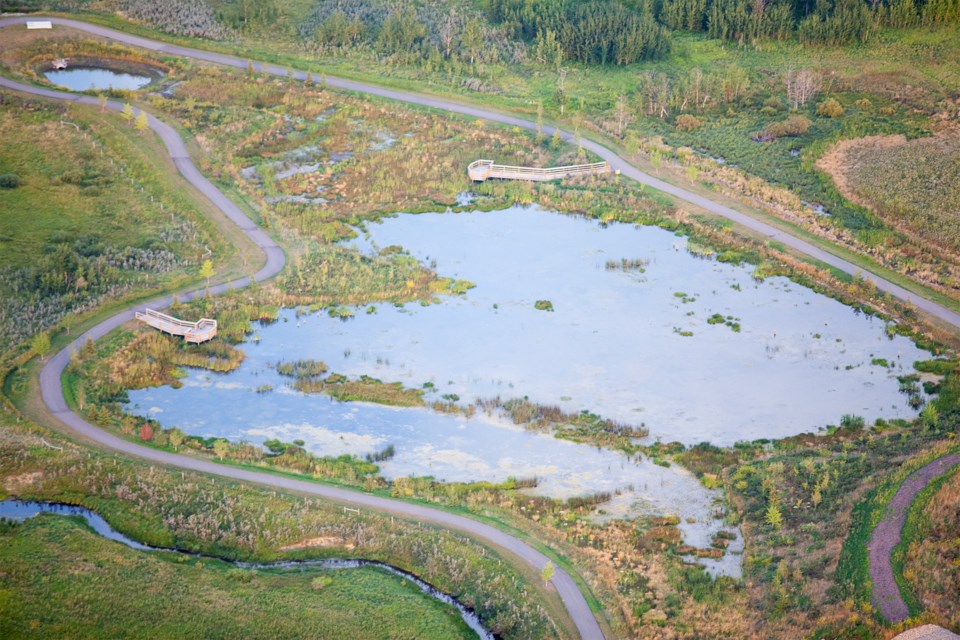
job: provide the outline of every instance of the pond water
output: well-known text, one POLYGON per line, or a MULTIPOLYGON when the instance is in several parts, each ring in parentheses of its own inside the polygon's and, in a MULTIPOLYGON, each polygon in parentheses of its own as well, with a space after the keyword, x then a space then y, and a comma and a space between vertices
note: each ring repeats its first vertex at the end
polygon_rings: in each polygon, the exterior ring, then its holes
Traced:
POLYGON ((151 76, 121 72, 103 68, 74 67, 63 70, 52 70, 44 72, 44 75, 50 82, 73 91, 120 89, 125 90, 134 90, 142 88, 152 81, 151 76))
MULTIPOLYGON (((427 400, 454 393, 466 404, 478 398, 523 397, 572 412, 589 410, 615 420, 649 427, 652 440, 721 444, 814 431, 849 413, 885 418, 913 416, 895 376, 912 371, 912 362, 931 357, 907 339, 886 337, 884 324, 780 277, 756 282, 751 269, 696 257, 686 250, 686 240, 657 228, 611 225, 519 206, 505 211, 402 215, 371 226, 355 245, 364 252, 399 244, 444 275, 470 280, 478 285, 462 297, 445 297, 439 305, 381 305, 348 321, 286 310, 278 323, 258 329, 259 339, 243 345, 248 357, 238 371, 225 375, 190 371, 181 389, 159 388, 130 392, 131 411, 194 434, 260 443, 267 439, 303 440, 307 449, 320 455, 366 454, 394 444, 396 455, 381 465, 385 478, 427 474, 446 481, 503 480, 510 476, 540 479, 535 492, 561 498, 604 491, 618 495, 596 517, 627 517, 641 512, 678 515, 687 543, 704 548, 721 525, 713 519, 718 493, 704 489, 689 472, 524 430, 495 415, 472 417, 345 402, 295 391, 274 369, 276 362, 308 357, 326 361, 331 371, 352 376, 365 374, 419 388, 429 381, 434 387, 427 400), (536 300, 551 300, 553 312, 535 309, 536 300), (255 393, 264 384, 275 388, 271 393, 255 393)), ((737 575, 740 560, 727 557, 712 568, 737 575)))
MULTIPOLYGON (((428 595, 450 606, 455 607, 466 624, 483 640, 495 640, 496 636, 484 626, 475 612, 451 596, 439 590, 416 576, 391 565, 380 562, 360 559, 331 559, 284 561, 265 563, 247 563, 214 558, 244 569, 325 570, 346 570, 369 566, 377 567, 411 582, 428 595)), ((210 556, 144 545, 122 534, 111 527, 102 516, 86 508, 67 504, 11 500, 0 501, 0 519, 20 522, 44 513, 82 518, 99 535, 137 550, 146 551, 173 551, 197 558, 206 558, 210 556)))

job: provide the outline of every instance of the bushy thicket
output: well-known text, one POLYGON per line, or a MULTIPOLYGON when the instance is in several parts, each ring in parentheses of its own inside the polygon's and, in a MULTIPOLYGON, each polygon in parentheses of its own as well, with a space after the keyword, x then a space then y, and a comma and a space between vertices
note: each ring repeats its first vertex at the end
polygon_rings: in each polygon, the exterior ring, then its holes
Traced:
POLYGON ((201 0, 122 0, 122 10, 128 17, 171 34, 220 40, 231 38, 231 31, 221 24, 212 8, 201 0))
POLYGON ((818 0, 814 3, 804 0, 663 0, 656 17, 665 25, 673 29, 704 32, 711 37, 742 42, 757 39, 782 39, 794 34, 806 42, 836 45, 866 41, 875 33, 879 24, 902 27, 920 24, 932 26, 960 21, 960 1, 956 0, 891 0, 887 2, 868 2, 864 0, 818 0))
POLYGON ((490 0, 490 15, 492 20, 504 26, 513 37, 528 41, 536 41, 540 50, 556 48, 562 51, 563 58, 586 63, 624 65, 647 59, 659 59, 669 53, 671 46, 669 32, 655 20, 650 4, 636 3, 630 7, 616 1, 598 0, 587 2, 577 2, 570 0, 490 0))
POLYGON ((407 62, 422 58, 437 57, 475 63, 504 61, 514 63, 523 61, 526 47, 505 37, 502 30, 493 27, 473 8, 466 4, 439 2, 422 3, 417 5, 396 5, 380 0, 320 0, 298 28, 301 38, 329 49, 337 49, 361 45, 372 46, 382 55, 395 56, 407 62))
POLYGON ((183 264, 182 260, 163 246, 114 248, 105 246, 93 236, 87 236, 72 243, 53 243, 31 265, 21 268, 10 268, 0 273, 0 346, 9 346, 57 322, 71 312, 81 312, 94 308, 103 300, 121 295, 131 289, 145 274, 166 273, 183 264))

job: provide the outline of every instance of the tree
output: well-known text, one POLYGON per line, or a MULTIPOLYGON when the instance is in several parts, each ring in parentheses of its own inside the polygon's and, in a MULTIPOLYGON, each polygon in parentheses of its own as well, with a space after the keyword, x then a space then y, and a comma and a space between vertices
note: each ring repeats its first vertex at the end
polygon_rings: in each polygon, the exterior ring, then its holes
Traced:
POLYGON ((560 107, 560 111, 561 117, 564 113, 565 105, 567 101, 567 95, 565 91, 565 80, 569 70, 564 67, 558 67, 558 72, 556 88, 556 100, 560 107))
POLYGON ((562 146, 563 142, 561 133, 559 129, 555 129, 551 139, 551 145, 553 149, 558 149, 562 146))
POLYGON ((627 99, 625 95, 621 94, 616 101, 616 107, 615 111, 617 124, 617 137, 622 139, 625 128, 630 124, 632 116, 629 110, 627 99))
POLYGON ((213 449, 218 458, 222 460, 230 450, 230 443, 226 440, 221 438, 214 441, 213 445, 213 449))
POLYGON ((770 525, 775 529, 778 530, 782 527, 783 521, 782 514, 777 501, 771 500, 765 516, 766 523, 770 525))
POLYGON ((105 111, 107 104, 108 100, 105 94, 102 93, 98 95, 98 99, 100 106, 101 112, 105 111))
POLYGON ((141 440, 145 441, 149 441, 153 439, 154 433, 153 429, 149 423, 144 423, 141 428, 139 435, 141 440))
POLYGON ((34 353, 39 356, 42 360, 49 354, 51 347, 51 340, 49 334, 46 332, 40 332, 34 336, 31 343, 31 347, 34 353))
POLYGON ((541 578, 545 583, 549 583, 555 575, 555 568, 552 562, 548 560, 544 566, 541 572, 541 578))
POLYGON ((168 433, 168 440, 171 446, 176 450, 182 445, 185 440, 185 434, 177 428, 173 428, 168 433))
POLYGON ((135 128, 141 135, 149 129, 149 123, 148 118, 145 112, 141 110, 135 121, 135 128))
POLYGON ((121 112, 121 117, 128 122, 133 121, 134 117, 134 112, 132 107, 129 103, 125 103, 121 112))
POLYGON ((206 282, 206 294, 209 295, 209 283, 210 279, 214 274, 214 269, 213 264, 211 260, 207 259, 202 264, 199 274, 201 277, 205 278, 206 282))
POLYGON ((543 106, 542 101, 538 101, 536 126, 537 128, 537 141, 538 143, 542 142, 543 138, 543 106))
POLYGON ((820 75, 808 69, 797 71, 789 69, 785 77, 786 90, 788 99, 793 105, 793 110, 797 110, 815 96, 822 86, 822 79, 820 75))
POLYGON ((248 75, 252 75, 251 76, 255 74, 255 69, 252 60, 248 60, 247 67, 247 71, 248 75))

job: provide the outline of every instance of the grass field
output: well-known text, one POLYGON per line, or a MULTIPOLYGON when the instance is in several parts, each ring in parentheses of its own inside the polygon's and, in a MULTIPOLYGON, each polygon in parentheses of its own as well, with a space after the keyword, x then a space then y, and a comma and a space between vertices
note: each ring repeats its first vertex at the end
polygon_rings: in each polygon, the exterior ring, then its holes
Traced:
POLYGON ((243 570, 219 561, 191 559, 183 555, 161 552, 140 552, 102 538, 71 517, 42 515, 19 525, 0 525, 0 637, 59 638, 147 637, 154 638, 406 638, 439 639, 476 637, 453 609, 422 593, 414 584, 376 568, 333 570, 243 570))
POLYGON ((924 614, 938 624, 954 630, 960 630, 960 616, 956 604, 960 598, 960 542, 956 535, 956 525, 960 518, 960 474, 956 469, 934 481, 916 498, 904 526, 902 543, 894 552, 894 570, 912 615, 924 614))
POLYGON ((1 301, 0 346, 6 348, 63 318, 66 314, 87 312, 103 302, 145 291, 183 286, 196 278, 200 263, 208 256, 222 269, 237 268, 250 251, 246 243, 231 246, 237 236, 203 215, 209 205, 196 199, 172 171, 152 134, 139 134, 118 119, 89 106, 67 108, 5 94, 0 102, 0 126, 5 131, 0 142, 0 175, 14 176, 15 187, 0 189, 0 297, 1 301))
POLYGON ((960 138, 956 132, 946 131, 939 135, 909 140, 902 136, 873 136, 841 142, 820 160, 820 166, 830 173, 840 190, 851 199, 867 206, 894 227, 901 228, 941 249, 956 254, 960 246, 960 138))

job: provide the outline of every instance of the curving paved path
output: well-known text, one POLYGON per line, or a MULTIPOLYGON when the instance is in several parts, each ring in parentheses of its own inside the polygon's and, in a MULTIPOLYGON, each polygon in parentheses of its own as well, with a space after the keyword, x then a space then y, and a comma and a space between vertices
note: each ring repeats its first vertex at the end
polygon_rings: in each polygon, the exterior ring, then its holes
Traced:
POLYGON ((881 520, 873 531, 868 547, 869 571, 873 587, 871 598, 873 606, 879 610, 884 619, 892 623, 900 622, 910 617, 909 610, 903 599, 895 579, 891 559, 892 550, 901 542, 902 530, 910 508, 915 498, 928 484, 960 463, 960 454, 950 454, 934 460, 907 477, 889 503, 881 520))
MULTIPOLYGON (((233 468, 208 461, 148 448, 120 438, 87 422, 69 408, 65 401, 61 380, 73 350, 82 348, 88 339, 96 341, 114 329, 134 319, 134 313, 147 308, 166 308, 172 304, 172 296, 164 296, 120 312, 87 331, 50 359, 40 373, 40 383, 43 401, 52 415, 74 432, 103 446, 154 462, 216 475, 232 479, 300 492, 464 531, 492 545, 517 555, 538 571, 549 561, 547 557, 529 545, 496 528, 465 517, 426 507, 369 495, 355 491, 233 468)), ((281 271, 285 263, 285 256, 281 248, 231 201, 200 173, 190 158, 182 139, 173 128, 149 114, 149 126, 162 140, 180 173, 261 248, 266 255, 266 264, 251 278, 242 278, 209 288, 212 295, 247 286, 252 282, 269 279, 281 271)), ((586 600, 568 573, 557 567, 552 582, 582 638, 586 640, 603 640, 604 636, 586 600)), ((100 104, 97 98, 30 86, 0 77, 0 87, 64 101, 94 105, 100 104)), ((188 301, 202 295, 203 291, 198 289, 179 295, 181 301, 188 301)), ((115 112, 123 109, 122 103, 111 101, 106 105, 115 112)), ((0 20, 0 27, 21 23, 22 19, 0 20)))

